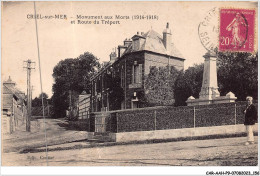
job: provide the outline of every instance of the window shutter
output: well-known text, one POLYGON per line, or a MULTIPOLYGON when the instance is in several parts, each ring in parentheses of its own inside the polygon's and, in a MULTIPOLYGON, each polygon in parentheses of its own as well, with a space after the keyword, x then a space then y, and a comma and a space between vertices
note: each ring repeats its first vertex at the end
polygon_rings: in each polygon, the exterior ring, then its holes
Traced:
POLYGON ((142 64, 139 64, 139 83, 142 83, 142 64))

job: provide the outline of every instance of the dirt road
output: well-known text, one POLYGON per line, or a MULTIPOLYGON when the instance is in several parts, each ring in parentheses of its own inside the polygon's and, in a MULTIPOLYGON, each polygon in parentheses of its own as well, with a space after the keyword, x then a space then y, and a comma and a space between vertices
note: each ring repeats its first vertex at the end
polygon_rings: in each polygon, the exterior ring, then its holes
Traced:
MULTIPOLYGON (((68 130, 61 125, 62 120, 47 119, 47 131, 49 144, 51 144, 50 149, 55 148, 59 150, 51 151, 48 152, 48 165, 51 166, 106 166, 256 166, 258 158, 258 140, 255 136, 256 144, 245 146, 246 137, 227 138, 204 140, 183 141, 151 144, 139 144, 119 145, 88 148, 92 145, 92 142, 84 140, 85 136, 85 132, 79 131, 68 130)), ((2 164, 8 166, 46 166, 46 152, 25 153, 21 153, 21 150, 28 147, 44 150, 44 133, 40 127, 38 129, 34 127, 34 131, 26 136, 24 132, 16 133, 12 136, 6 136, 5 140, 4 151, 2 155, 2 164)))
POLYGON ((18 129, 12 134, 4 135, 3 137, 3 141, 2 148, 4 153, 15 152, 20 152, 25 149, 31 148, 35 148, 44 147, 46 143, 45 141, 47 140, 47 142, 48 146, 64 144, 65 143, 73 142, 77 141, 86 140, 87 136, 87 132, 85 131, 69 130, 66 128, 68 125, 67 121, 64 119, 46 119, 46 124, 45 122, 46 130, 46 139, 45 138, 45 134, 44 121, 43 119, 39 119, 37 120, 31 121, 31 132, 26 132, 25 129, 25 124, 18 129))

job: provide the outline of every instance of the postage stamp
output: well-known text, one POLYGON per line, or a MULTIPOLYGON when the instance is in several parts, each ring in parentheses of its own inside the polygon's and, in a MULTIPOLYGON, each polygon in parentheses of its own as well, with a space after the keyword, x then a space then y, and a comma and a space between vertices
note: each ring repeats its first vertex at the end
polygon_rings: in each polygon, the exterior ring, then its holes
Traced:
POLYGON ((222 51, 235 51, 252 52, 254 51, 255 19, 255 10, 241 9, 220 9, 220 23, 219 44, 219 50, 222 51))

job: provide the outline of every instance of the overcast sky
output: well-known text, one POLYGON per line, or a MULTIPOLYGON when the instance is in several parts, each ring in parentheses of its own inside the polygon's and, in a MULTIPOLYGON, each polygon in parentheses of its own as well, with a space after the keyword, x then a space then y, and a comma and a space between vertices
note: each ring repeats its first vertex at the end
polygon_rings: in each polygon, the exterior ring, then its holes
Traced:
MULTIPOLYGON (((51 97, 53 80, 52 76, 53 68, 58 62, 67 58, 75 58, 87 51, 92 53, 99 58, 101 62, 109 60, 109 55, 113 49, 119 45, 122 45, 125 38, 131 38, 137 31, 142 32, 147 32, 151 28, 161 34, 165 28, 167 22, 169 22, 172 33, 172 41, 183 56, 185 60, 184 64, 186 69, 196 63, 201 63, 204 61, 203 56, 207 51, 202 45, 198 36, 198 26, 206 16, 209 11, 215 7, 252 8, 256 8, 258 4, 250 2, 148 2, 36 2, 36 6, 37 14, 52 16, 58 14, 67 15, 68 20, 48 19, 38 19, 39 42, 42 71, 43 90, 51 97), (119 15, 132 17, 132 15, 157 15, 159 20, 120 20, 120 24, 109 25, 101 24, 97 25, 91 24, 71 24, 71 20, 76 20, 76 15, 91 16, 112 16, 119 15)), ((34 14, 34 7, 33 2, 2 2, 2 55, 1 59, 2 67, 2 81, 6 80, 9 76, 17 83, 17 87, 26 93, 26 83, 27 77, 26 70, 23 69, 23 61, 30 59, 36 63, 36 69, 32 71, 33 98, 40 94, 40 85, 36 33, 34 19, 27 18, 34 14)))

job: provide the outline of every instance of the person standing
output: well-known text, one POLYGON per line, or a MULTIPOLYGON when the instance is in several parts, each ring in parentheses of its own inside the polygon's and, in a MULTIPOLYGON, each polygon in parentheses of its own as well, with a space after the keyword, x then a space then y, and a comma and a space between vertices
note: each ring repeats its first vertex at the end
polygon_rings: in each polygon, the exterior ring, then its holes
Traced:
POLYGON ((253 98, 249 96, 247 98, 246 96, 247 106, 245 110, 244 109, 245 119, 244 124, 246 128, 247 136, 247 143, 246 141, 245 145, 254 144, 254 139, 253 128, 255 124, 257 121, 257 110, 255 106, 253 104, 253 98))
POLYGON ((238 47, 241 47, 243 43, 245 40, 245 38, 241 35, 242 29, 243 26, 247 26, 246 22, 245 24, 245 19, 243 18, 242 17, 240 13, 236 13, 236 15, 234 19, 232 21, 226 28, 226 30, 231 31, 232 29, 232 36, 231 43, 234 47, 235 49, 238 45, 238 47))

